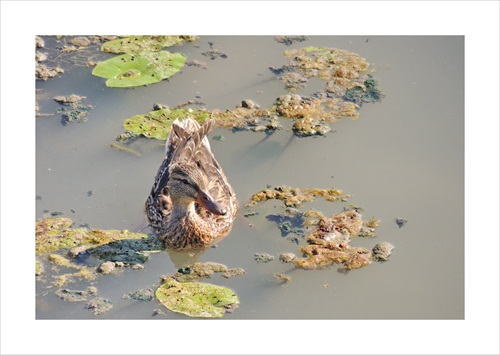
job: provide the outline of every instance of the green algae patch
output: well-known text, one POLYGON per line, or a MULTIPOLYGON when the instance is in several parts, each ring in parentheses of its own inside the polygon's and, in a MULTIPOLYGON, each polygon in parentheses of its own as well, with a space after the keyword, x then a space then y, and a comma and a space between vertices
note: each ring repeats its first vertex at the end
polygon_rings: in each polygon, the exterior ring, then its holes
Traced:
POLYGON ((161 108, 163 109, 154 110, 146 114, 136 115, 124 121, 123 125, 127 132, 129 132, 147 137, 162 140, 166 140, 170 131, 172 123, 177 119, 182 120, 188 117, 190 117, 201 123, 210 117, 210 112, 203 110, 194 110, 189 108, 177 109, 161 108))
POLYGON ((187 41, 192 41, 197 38, 193 36, 181 36, 168 35, 164 36, 132 36, 114 40, 104 43, 101 47, 102 51, 116 54, 125 53, 139 53, 145 51, 158 51, 166 47, 172 46, 187 41))
POLYGON ((143 52, 136 54, 126 53, 109 59, 98 64, 92 72, 93 75, 101 77, 107 78, 106 86, 111 87, 129 87, 145 85, 155 83, 170 77, 179 71, 185 65, 186 57, 180 53, 172 53, 165 51, 160 52, 143 52))
POLYGON ((230 312, 236 308, 239 304, 239 299, 232 289, 207 283, 197 282, 179 282, 172 278, 167 278, 164 283, 156 290, 155 295, 162 304, 170 310, 179 313, 198 318, 220 318, 224 316, 226 312, 230 312))
POLYGON ((37 255, 48 253, 61 249, 71 248, 80 245, 97 246, 110 243, 115 241, 129 239, 144 239, 149 237, 146 234, 130 232, 126 230, 103 230, 97 229, 89 230, 85 228, 70 228, 74 221, 65 217, 54 217, 40 220, 36 222, 35 233, 35 246, 37 255))

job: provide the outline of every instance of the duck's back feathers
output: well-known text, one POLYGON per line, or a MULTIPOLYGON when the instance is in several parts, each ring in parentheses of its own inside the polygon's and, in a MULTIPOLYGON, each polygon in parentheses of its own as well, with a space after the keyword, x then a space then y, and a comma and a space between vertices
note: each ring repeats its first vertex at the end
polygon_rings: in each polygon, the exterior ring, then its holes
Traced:
POLYGON ((222 236, 230 231, 238 206, 234 191, 229 183, 219 164, 211 151, 209 142, 206 135, 212 129, 213 121, 209 120, 200 126, 195 120, 189 118, 181 122, 174 121, 166 143, 166 152, 165 157, 159 169, 149 197, 146 203, 146 211, 152 226, 160 237, 164 234, 166 243, 169 244, 169 233, 166 229, 170 221, 169 218, 173 208, 168 188, 170 177, 170 168, 174 165, 188 166, 197 170, 203 178, 202 188, 211 195, 213 199, 229 212, 224 215, 214 215, 196 203, 195 208, 197 215, 205 225, 199 229, 206 233, 209 226, 210 234, 222 236))

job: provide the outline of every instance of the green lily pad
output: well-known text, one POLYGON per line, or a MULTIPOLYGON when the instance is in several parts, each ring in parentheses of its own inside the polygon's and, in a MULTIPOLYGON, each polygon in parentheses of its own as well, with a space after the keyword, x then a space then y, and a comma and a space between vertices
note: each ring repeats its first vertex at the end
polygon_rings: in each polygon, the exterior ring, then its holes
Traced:
POLYGON ((126 130, 133 133, 145 136, 149 138, 153 138, 161 140, 166 140, 170 131, 171 125, 176 119, 182 120, 189 116, 190 117, 201 123, 210 117, 210 112, 203 110, 195 110, 188 108, 171 110, 167 108, 152 111, 147 114, 136 115, 124 121, 123 125, 126 130))
POLYGON ((222 318, 227 310, 231 310, 237 307, 239 303, 239 298, 231 289, 206 283, 196 282, 179 282, 171 278, 167 278, 166 282, 156 290, 156 296, 165 307, 172 311, 188 315, 192 317, 209 318, 222 318))
POLYGON ((145 51, 158 51, 163 48, 171 46, 181 42, 187 38, 189 40, 190 36, 130 36, 132 37, 123 38, 107 42, 102 45, 101 50, 105 52, 120 54, 121 53, 139 53, 145 51))
POLYGON ((185 65, 186 57, 180 53, 172 53, 165 51, 159 52, 142 52, 138 54, 131 54, 127 53, 109 59, 97 65, 92 72, 92 74, 101 77, 108 78, 105 84, 109 87, 128 87, 145 85, 154 83, 170 77, 179 71, 185 65))

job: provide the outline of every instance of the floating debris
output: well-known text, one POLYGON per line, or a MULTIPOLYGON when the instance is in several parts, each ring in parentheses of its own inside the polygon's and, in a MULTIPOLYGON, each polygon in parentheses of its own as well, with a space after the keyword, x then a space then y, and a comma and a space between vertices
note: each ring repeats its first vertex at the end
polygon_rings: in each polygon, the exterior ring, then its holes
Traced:
POLYGON ((252 195, 250 203, 245 206, 250 207, 254 206, 259 202, 274 199, 282 200, 285 207, 297 207, 301 205, 305 202, 313 201, 317 197, 321 197, 328 201, 332 202, 348 198, 351 196, 343 194, 342 190, 334 189, 301 188, 294 188, 286 186, 278 186, 273 189, 266 189, 252 195))
POLYGON ((399 228, 401 228, 405 226, 405 225, 408 221, 407 219, 401 218, 396 218, 395 221, 399 228))
POLYGON ((166 140, 170 131, 172 123, 177 119, 182 120, 188 117, 190 117, 201 123, 210 117, 210 113, 204 110, 194 110, 190 108, 178 109, 161 108, 161 109, 151 111, 147 114, 136 115, 124 121, 123 125, 126 130, 135 134, 144 136, 149 138, 153 138, 161 140, 166 140))
POLYGON ((86 47, 91 44, 91 41, 86 37, 80 36, 82 37, 75 37, 69 40, 69 43, 79 47, 86 47))
POLYGON ((221 274, 222 277, 227 278, 233 277, 236 276, 240 276, 246 274, 246 271, 242 268, 230 268, 232 269, 228 269, 228 271, 221 274))
POLYGON ((97 298, 90 300, 85 306, 86 309, 92 310, 93 314, 95 315, 99 315, 107 312, 111 310, 113 307, 112 303, 108 299, 100 298, 97 298))
POLYGON ((113 143, 109 145, 110 147, 127 153, 136 157, 140 157, 141 155, 139 152, 131 148, 120 144, 113 143))
POLYGON ((37 259, 35 261, 35 275, 38 276, 42 275, 44 271, 44 268, 42 263, 37 259))
POLYGON ((291 253, 283 253, 279 255, 279 260, 283 263, 288 263, 292 262, 296 258, 295 254, 291 253))
POLYGON ((352 247, 345 243, 325 242, 321 245, 313 244, 307 245, 301 248, 301 251, 309 257, 303 258, 297 258, 292 261, 296 267, 306 269, 313 269, 324 268, 334 264, 343 264, 345 269, 356 269, 370 264, 371 260, 371 254, 370 250, 364 248, 352 247))
POLYGON ((186 62, 186 66, 191 66, 198 67, 203 69, 207 69, 208 67, 207 63, 203 61, 195 60, 187 60, 186 62))
POLYGON ((67 96, 58 96, 54 97, 55 101, 65 106, 69 106, 71 110, 67 110, 63 109, 58 111, 62 113, 63 121, 64 123, 73 122, 83 122, 87 121, 87 113, 95 107, 91 105, 84 105, 82 102, 88 97, 72 94, 67 96))
POLYGON ((86 245, 94 247, 110 243, 115 241, 128 239, 135 240, 145 239, 150 243, 147 235, 140 233, 135 233, 124 230, 103 230, 97 229, 89 230, 86 228, 71 228, 73 221, 66 217, 54 217, 40 220, 36 222, 35 237, 36 255, 43 254, 61 249, 67 249, 81 245, 86 245))
POLYGON ((249 217, 254 216, 259 214, 259 212, 254 210, 250 210, 242 216, 247 217, 249 217))
POLYGON ((115 263, 111 261, 107 261, 102 263, 101 264, 97 269, 97 273, 98 272, 102 274, 109 274, 115 271, 115 263))
POLYGON ((274 260, 275 257, 267 253, 255 253, 254 256, 254 260, 258 262, 259 263, 267 263, 273 260, 274 260))
POLYGON ((132 36, 114 40, 107 42, 102 45, 101 50, 105 52, 118 54, 123 53, 140 53, 146 51, 156 52, 166 47, 181 44, 186 41, 191 42, 198 38, 194 36, 175 36, 171 35, 169 36, 132 36))
POLYGON ((58 297, 65 301, 70 302, 80 302, 87 301, 90 294, 89 291, 76 290, 62 289, 58 289, 55 293, 58 297))
POLYGON ((121 262, 125 265, 136 266, 144 263, 149 260, 149 253, 164 249, 162 243, 156 236, 149 236, 141 235, 146 237, 138 238, 124 239, 112 241, 105 244, 88 249, 88 252, 99 259, 116 263, 117 262, 121 262))
POLYGON ((208 42, 209 46, 210 46, 210 50, 202 53, 201 54, 208 57, 212 60, 214 60, 217 58, 221 58, 225 59, 228 57, 227 54, 224 53, 218 49, 215 49, 214 47, 214 43, 212 42, 208 42))
POLYGON ((136 300, 144 302, 148 302, 153 300, 155 291, 147 287, 147 289, 143 289, 123 295, 122 297, 123 299, 136 300))
POLYGON ((166 278, 164 284, 159 287, 156 291, 156 296, 161 303, 170 310, 187 315, 191 317, 208 318, 220 318, 224 316, 226 312, 232 312, 239 304, 239 299, 235 292, 231 289, 206 283, 198 282, 179 282, 172 278, 166 278))
POLYGON ((377 244, 373 247, 372 252, 372 256, 373 260, 378 261, 387 261, 392 252, 394 248, 395 247, 391 244, 387 242, 383 242, 378 244, 377 244))
POLYGON ((39 65, 37 61, 35 71, 35 75, 36 79, 45 81, 51 78, 53 78, 64 72, 63 68, 55 67, 52 68, 45 65, 40 64, 39 65))
POLYGON ((294 43, 298 42, 302 42, 306 40, 307 40, 307 36, 277 36, 273 38, 276 42, 284 44, 288 46, 289 46, 294 43))
POLYGON ((245 275, 246 271, 241 268, 229 268, 223 264, 212 262, 198 262, 181 268, 173 275, 166 276, 174 279, 180 282, 186 282, 197 281, 206 278, 210 278, 216 273, 221 273, 221 277, 229 278, 235 276, 245 275))
POLYGON ((273 275, 276 279, 282 283, 286 283, 292 280, 291 276, 287 275, 282 272, 279 273, 274 273, 273 275))
POLYGON ((64 105, 70 106, 73 109, 77 108, 83 100, 85 100, 88 98, 85 96, 81 96, 73 94, 66 96, 56 96, 52 99, 55 99, 53 100, 64 105))

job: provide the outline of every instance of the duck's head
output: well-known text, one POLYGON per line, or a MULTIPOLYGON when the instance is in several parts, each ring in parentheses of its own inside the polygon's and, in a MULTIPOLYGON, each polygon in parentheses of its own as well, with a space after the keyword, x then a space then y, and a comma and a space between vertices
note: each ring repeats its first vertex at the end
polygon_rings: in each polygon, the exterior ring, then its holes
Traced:
POLYGON ((170 167, 169 188, 169 193, 173 204, 187 207, 194 201, 212 213, 218 215, 225 215, 226 211, 223 206, 216 202, 207 190, 207 185, 205 177, 195 165, 185 164, 175 164, 170 167))

